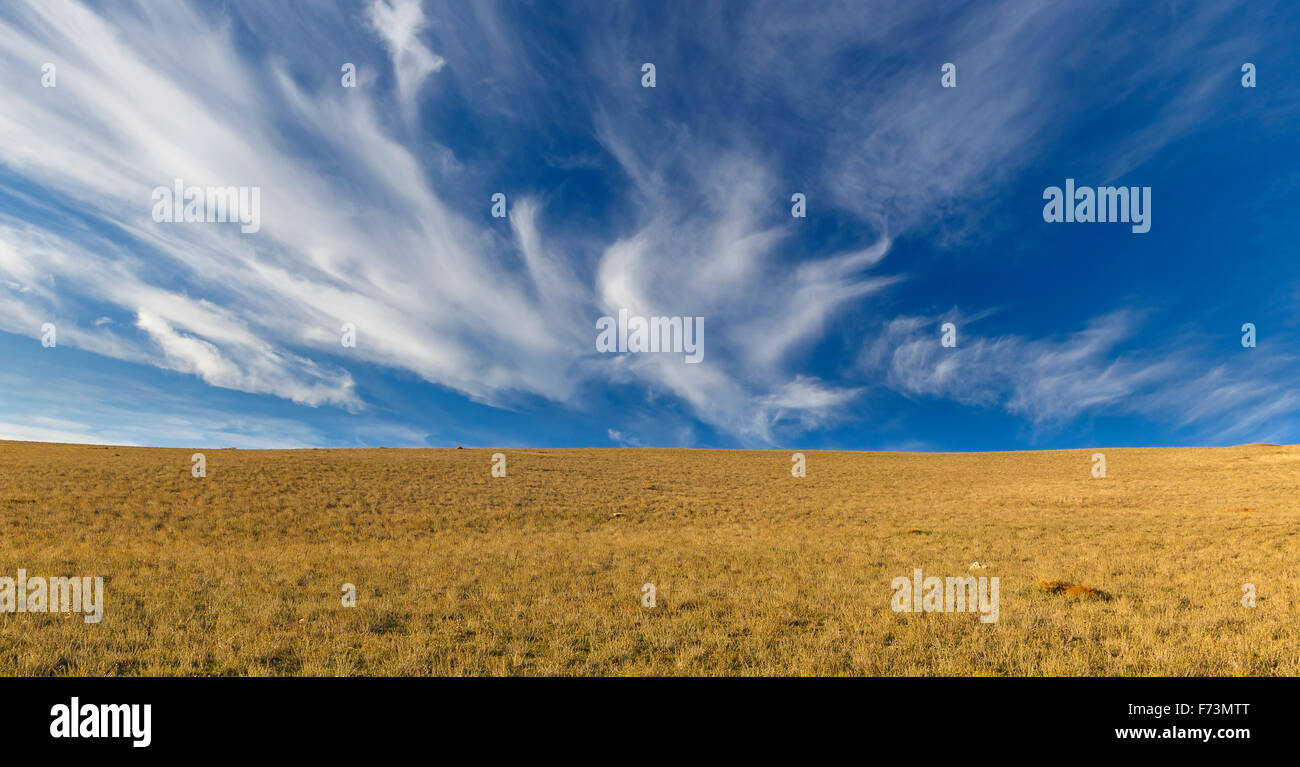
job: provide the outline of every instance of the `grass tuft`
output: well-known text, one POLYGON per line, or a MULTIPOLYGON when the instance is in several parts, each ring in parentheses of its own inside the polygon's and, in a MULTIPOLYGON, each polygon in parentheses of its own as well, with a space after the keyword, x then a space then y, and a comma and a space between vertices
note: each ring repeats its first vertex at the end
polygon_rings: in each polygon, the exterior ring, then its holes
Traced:
POLYGON ((1045 593, 1063 595, 1070 598, 1082 600, 1092 600, 1109 601, 1112 597, 1106 592, 1087 584, 1073 584, 1063 581, 1051 579, 1042 579, 1037 584, 1037 588, 1045 593))

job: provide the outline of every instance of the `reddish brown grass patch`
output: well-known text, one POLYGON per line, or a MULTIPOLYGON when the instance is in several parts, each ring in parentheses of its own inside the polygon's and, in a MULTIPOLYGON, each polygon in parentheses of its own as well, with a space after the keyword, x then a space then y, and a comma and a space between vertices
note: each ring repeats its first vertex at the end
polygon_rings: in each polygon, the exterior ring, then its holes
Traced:
POLYGON ((1111 600, 1111 595, 1106 592, 1087 584, 1075 584, 1053 579, 1042 579, 1037 583, 1037 588, 1045 593, 1056 594, 1061 594, 1070 598, 1107 601, 1111 600))

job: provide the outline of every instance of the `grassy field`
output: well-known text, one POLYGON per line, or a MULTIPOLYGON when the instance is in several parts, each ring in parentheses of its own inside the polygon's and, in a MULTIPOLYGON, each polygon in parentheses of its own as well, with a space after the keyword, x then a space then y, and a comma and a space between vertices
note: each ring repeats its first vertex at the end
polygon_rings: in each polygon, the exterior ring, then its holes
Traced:
POLYGON ((0 614, 0 675, 755 675, 1300 675, 1300 447, 1104 450, 1108 477, 1092 478, 1091 450, 974 454, 807 452, 807 477, 791 477, 790 452, 665 450, 507 450, 507 477, 490 476, 492 450, 205 450, 207 478, 191 477, 191 450, 0 443, 0 575, 104 576, 104 618, 96 625, 69 614, 0 614), (890 582, 921 567, 927 575, 964 576, 975 559, 1000 579, 999 621, 982 624, 977 614, 895 613, 890 582), (1256 585, 1257 607, 1241 605, 1244 583, 1256 585), (356 585, 356 607, 341 604, 344 583, 356 585), (656 607, 641 606, 645 583, 656 586, 656 607))

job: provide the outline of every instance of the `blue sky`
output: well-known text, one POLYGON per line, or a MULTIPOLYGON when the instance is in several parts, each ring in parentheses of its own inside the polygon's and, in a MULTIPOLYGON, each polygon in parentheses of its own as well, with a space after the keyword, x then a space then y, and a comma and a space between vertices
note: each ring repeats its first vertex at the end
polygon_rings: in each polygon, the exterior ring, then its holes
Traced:
POLYGON ((1300 442, 1300 45, 1300 6, 1272 2, 534 3, 374 1, 333 3, 112 2, 12 2, 0 12, 0 438, 177 446, 638 446, 954 450, 1300 442), (596 321, 623 308, 632 315, 704 317, 705 358, 695 365, 672 353, 597 353, 596 321), (1080 185, 1151 187, 1151 231, 1136 234, 1124 223, 1046 223, 1043 191, 1070 178, 1080 185), (261 229, 245 234, 237 223, 155 221, 151 192, 180 178, 186 185, 258 188, 261 229), (791 194, 806 195, 807 217, 791 216, 791 194), (506 195, 508 217, 491 217, 493 194, 506 195), (941 66, 956 65, 956 88, 941 87, 941 66), (956 348, 939 343, 945 322, 957 327, 956 348), (1257 346, 1243 348, 1241 326, 1256 325, 1257 346), (1255 66, 1257 87, 1241 87, 1245 62, 1255 66), (344 323, 357 327, 355 347, 340 344, 344 323), (655 65, 655 88, 642 87, 644 63, 655 65), (356 87, 343 87, 343 64, 355 65, 356 87), (54 348, 41 344, 46 322, 58 330, 54 348))

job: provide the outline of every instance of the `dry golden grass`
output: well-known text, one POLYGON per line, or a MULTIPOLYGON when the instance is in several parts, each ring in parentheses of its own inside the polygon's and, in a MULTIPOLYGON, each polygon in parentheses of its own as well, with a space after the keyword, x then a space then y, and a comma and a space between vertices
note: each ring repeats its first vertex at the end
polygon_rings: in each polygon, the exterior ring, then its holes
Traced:
POLYGON ((508 450, 508 478, 490 477, 491 450, 206 451, 208 478, 190 477, 190 451, 0 442, 0 574, 105 576, 104 622, 88 626, 77 615, 0 614, 0 673, 10 675, 482 674, 1295 675, 1300 673, 1300 625, 1296 612, 1300 570, 1300 447, 1105 450, 1109 478, 1092 479, 1089 450, 982 454, 807 453, 808 477, 792 478, 788 452, 661 450, 508 450), (984 625, 975 614, 893 613, 890 582, 920 566, 927 575, 964 576, 975 559, 1000 579, 1000 620, 984 625), (1036 587, 1044 579, 1104 590, 1111 599, 1068 598, 1036 587), (357 584, 358 606, 340 605, 343 583, 357 584), (1258 587, 1258 607, 1241 606, 1242 584, 1258 587), (643 583, 657 585, 657 607, 641 607, 643 583))

